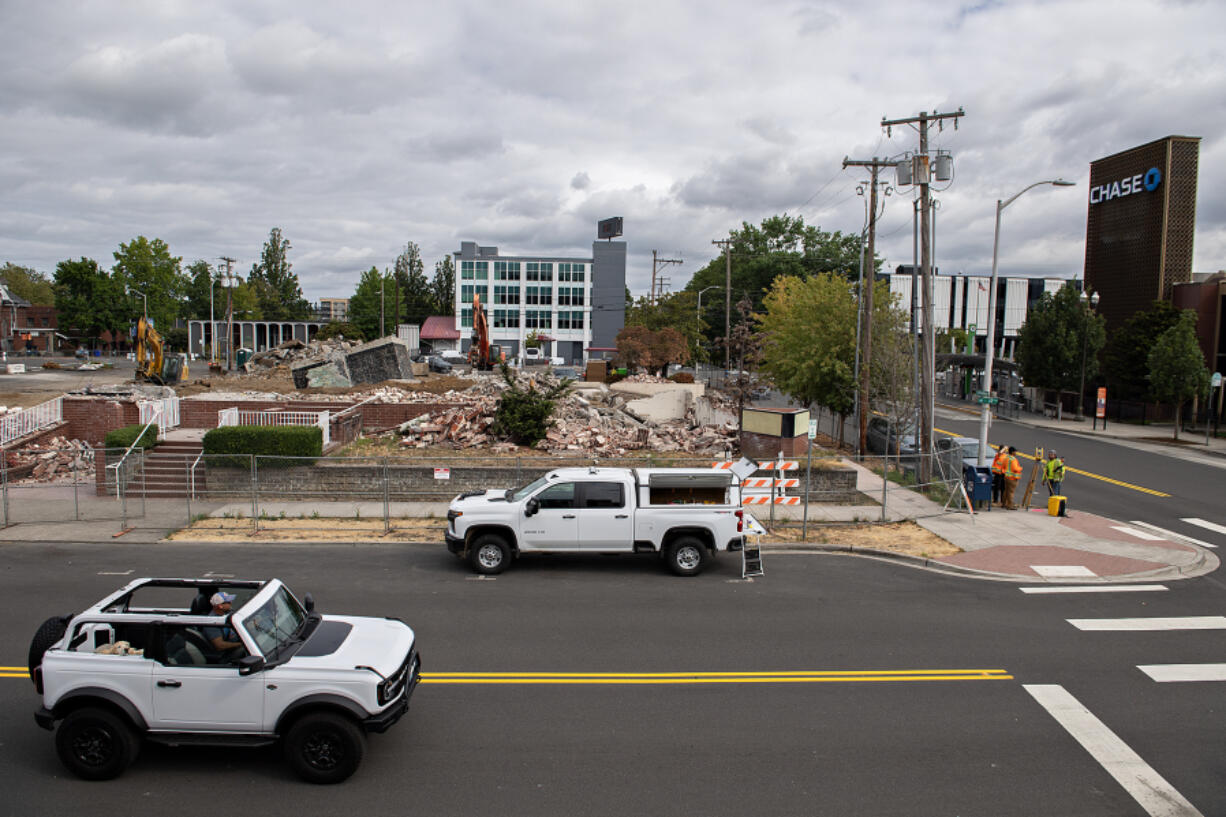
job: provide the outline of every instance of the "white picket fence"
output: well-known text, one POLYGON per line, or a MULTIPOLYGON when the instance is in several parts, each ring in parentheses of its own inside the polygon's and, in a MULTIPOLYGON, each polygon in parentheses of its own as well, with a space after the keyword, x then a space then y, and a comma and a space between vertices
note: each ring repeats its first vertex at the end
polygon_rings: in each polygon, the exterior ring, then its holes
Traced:
POLYGON ((5 415, 0 420, 0 445, 6 444, 14 440, 63 421, 62 396, 36 406, 5 415))
POLYGON ((155 400, 144 400, 139 402, 139 421, 142 426, 153 421, 155 417, 160 434, 164 435, 167 430, 178 427, 180 423, 180 406, 178 397, 171 397, 155 400), (160 412, 156 411, 160 407, 160 412))
POLYGON ((269 411, 241 410, 235 407, 218 411, 218 427, 243 425, 262 426, 318 426, 322 431, 323 446, 330 445, 330 415, 329 411, 315 412, 273 410, 269 411))

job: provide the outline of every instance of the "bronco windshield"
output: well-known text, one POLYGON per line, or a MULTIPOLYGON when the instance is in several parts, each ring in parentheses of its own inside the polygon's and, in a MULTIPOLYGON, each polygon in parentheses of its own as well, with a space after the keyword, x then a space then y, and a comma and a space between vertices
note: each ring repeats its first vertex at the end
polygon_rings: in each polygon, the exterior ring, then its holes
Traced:
POLYGON ((299 635, 306 617, 305 611, 286 587, 280 587, 270 599, 244 619, 242 625, 245 630, 256 643, 263 655, 268 657, 296 639, 299 635))

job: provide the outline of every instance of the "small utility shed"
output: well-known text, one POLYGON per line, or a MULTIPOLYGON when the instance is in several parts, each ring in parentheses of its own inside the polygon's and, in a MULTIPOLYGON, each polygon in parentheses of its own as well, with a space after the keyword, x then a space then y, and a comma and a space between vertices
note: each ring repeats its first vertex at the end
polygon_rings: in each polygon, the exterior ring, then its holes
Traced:
POLYGON ((742 455, 758 459, 771 459, 781 454, 786 457, 804 456, 809 442, 807 436, 810 414, 807 409, 784 408, 744 408, 741 415, 742 443, 742 455))

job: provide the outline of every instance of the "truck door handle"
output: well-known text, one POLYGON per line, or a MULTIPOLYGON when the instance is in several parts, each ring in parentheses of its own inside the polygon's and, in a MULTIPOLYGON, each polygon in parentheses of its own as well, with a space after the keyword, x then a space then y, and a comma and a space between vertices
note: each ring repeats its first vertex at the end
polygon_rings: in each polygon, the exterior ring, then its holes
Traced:
POLYGON ((624 519, 628 518, 628 514, 620 514, 615 516, 616 519, 624 519))
POLYGON ((572 514, 567 514, 569 515, 563 515, 562 518, 565 519, 574 519, 576 515, 572 514))
POLYGON ((170 688, 178 688, 182 686, 181 682, 174 680, 161 680, 157 682, 157 687, 170 688))

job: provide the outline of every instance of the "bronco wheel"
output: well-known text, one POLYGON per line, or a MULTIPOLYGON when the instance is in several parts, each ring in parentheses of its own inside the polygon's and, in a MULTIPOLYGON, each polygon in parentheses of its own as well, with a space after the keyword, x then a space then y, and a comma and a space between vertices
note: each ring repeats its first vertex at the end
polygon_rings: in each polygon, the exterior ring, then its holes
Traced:
POLYGON ((38 688, 38 682, 35 676, 35 671, 41 664, 43 656, 48 648, 59 641, 64 635, 73 616, 53 616, 42 623, 33 637, 28 654, 28 665, 31 678, 38 688))
POLYGON ((63 764, 76 775, 86 780, 104 780, 116 778, 123 772, 135 757, 139 746, 139 740, 127 723, 119 716, 105 709, 89 707, 71 712, 57 730, 55 739, 57 752, 63 764))
POLYGON ((495 534, 484 534, 475 540, 470 549, 470 563, 475 572, 485 575, 495 575, 504 571, 510 562, 510 550, 503 538, 495 534))
POLYGON ((344 716, 330 713, 318 713, 305 716, 291 727, 285 739, 286 756, 291 767, 298 776, 309 782, 324 784, 339 783, 353 774, 361 763, 365 749, 365 738, 359 726, 344 716))
POLYGON ((707 559, 707 550, 705 545, 698 539, 694 537, 681 537, 672 542, 665 550, 665 558, 668 568, 677 576, 694 576, 701 572, 707 559))

